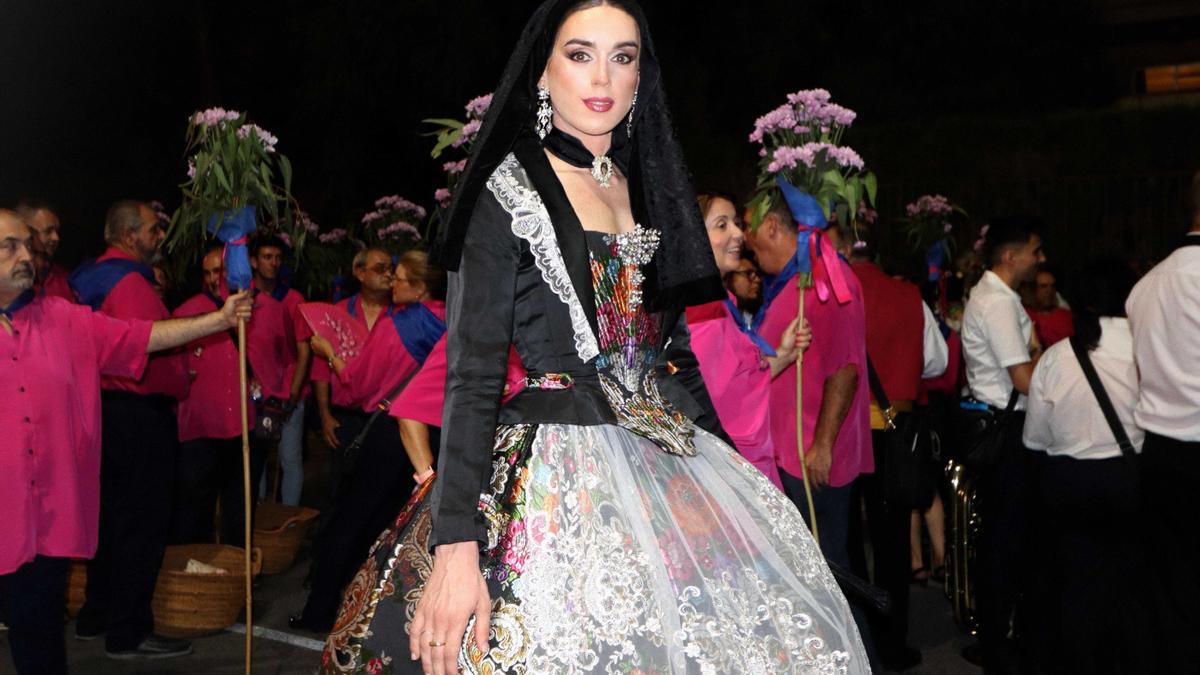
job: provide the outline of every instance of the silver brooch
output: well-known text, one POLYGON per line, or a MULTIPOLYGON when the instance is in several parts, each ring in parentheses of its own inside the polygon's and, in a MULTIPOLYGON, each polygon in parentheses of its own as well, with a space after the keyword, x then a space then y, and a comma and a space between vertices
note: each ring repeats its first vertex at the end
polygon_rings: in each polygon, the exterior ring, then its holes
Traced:
POLYGON ((604 188, 609 188, 611 179, 614 172, 612 159, 606 155, 602 155, 594 158, 591 171, 592 177, 604 188))

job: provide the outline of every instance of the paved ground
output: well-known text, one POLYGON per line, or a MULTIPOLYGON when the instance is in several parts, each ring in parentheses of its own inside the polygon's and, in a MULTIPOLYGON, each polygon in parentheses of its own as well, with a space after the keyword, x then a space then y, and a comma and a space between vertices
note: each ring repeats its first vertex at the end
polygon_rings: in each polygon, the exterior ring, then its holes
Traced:
MULTIPOLYGON (((255 593, 255 626, 268 629, 268 635, 253 639, 254 673, 264 675, 313 673, 320 663, 319 642, 324 636, 292 631, 287 625, 288 616, 302 606, 306 594, 301 585, 307 568, 307 543, 300 553, 300 562, 283 574, 264 577, 255 593)), ((193 655, 164 661, 135 663, 109 660, 104 654, 104 641, 79 642, 73 639, 74 624, 67 625, 68 664, 73 675, 164 674, 236 674, 244 671, 244 634, 227 632, 193 640, 193 655)), ((983 672, 962 659, 958 652, 972 641, 954 626, 950 605, 938 587, 912 587, 910 642, 923 652, 923 664, 905 673, 936 675, 972 675, 983 672)), ((324 477, 328 459, 324 453, 314 452, 306 462, 305 503, 318 500, 311 496, 325 494, 324 477)), ((7 639, 0 639, 0 675, 14 674, 7 639)))

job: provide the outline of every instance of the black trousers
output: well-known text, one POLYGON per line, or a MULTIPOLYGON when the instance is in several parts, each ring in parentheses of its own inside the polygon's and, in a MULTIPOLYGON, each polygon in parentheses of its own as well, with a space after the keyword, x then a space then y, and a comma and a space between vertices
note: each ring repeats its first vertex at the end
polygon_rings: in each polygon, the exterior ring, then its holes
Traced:
MULTIPOLYGON (((314 626, 330 625, 336 618, 344 588, 351 581, 366 558, 371 546, 382 532, 391 525, 399 511, 408 500, 415 485, 412 478, 414 471, 400 440, 398 424, 394 418, 383 415, 372 425, 363 445, 331 509, 329 519, 313 544, 314 571, 310 593, 303 612, 304 620, 314 626)), ((431 447, 437 447, 439 437, 438 430, 430 428, 431 447)))
POLYGON ((1038 662, 1045 673, 1143 673, 1149 653, 1147 597, 1139 534, 1142 530, 1136 471, 1124 457, 1101 460, 1078 460, 1067 457, 1046 457, 1042 463, 1037 481, 1040 495, 1038 511, 1045 525, 1037 549, 1038 562, 1046 573, 1038 575, 1030 615, 1030 635, 1037 643, 1038 662))
POLYGON ((12 572, 0 576, 0 602, 8 628, 8 639, 16 671, 20 675, 64 675, 67 671, 63 620, 66 610, 65 596, 69 559, 39 556, 12 572))
MULTIPOLYGON (((172 544, 212 543, 216 505, 219 499, 221 506, 220 534, 222 543, 242 547, 244 543, 244 496, 242 450, 241 437, 229 439, 198 439, 182 442, 176 472, 176 486, 170 540, 172 544)), ((252 438, 250 445, 250 462, 252 499, 264 470, 269 444, 252 438)))
POLYGON ((871 627, 877 649, 884 660, 890 659, 906 647, 908 631, 909 585, 911 572, 909 539, 911 506, 888 503, 885 498, 887 437, 885 432, 873 429, 872 436, 876 472, 861 477, 862 495, 872 549, 875 584, 889 593, 892 608, 887 616, 871 615, 871 627))
POLYGON ((151 603, 168 536, 178 442, 173 399, 163 396, 144 396, 123 392, 104 391, 102 395, 102 448, 99 543, 96 555, 89 563, 86 599, 78 619, 82 624, 107 628, 106 645, 109 651, 133 649, 154 630, 151 603))
POLYGON ((1018 603, 1030 585, 1029 545, 1031 537, 1030 512, 1036 493, 1031 477, 1035 473, 1037 457, 1025 448, 1021 439, 1024 423, 1024 412, 1013 412, 1014 418, 1007 428, 1004 448, 995 467, 979 477, 980 515, 983 521, 978 550, 979 571, 976 588, 980 633, 986 673, 1019 672, 1027 653, 1025 645, 1015 639, 1022 633, 1018 624, 1018 603))
POLYGON ((1199 510, 1194 492, 1200 483, 1200 442, 1185 442, 1147 432, 1140 460, 1141 492, 1145 515, 1144 519, 1146 555, 1151 572, 1148 577, 1153 605, 1153 630, 1157 639, 1155 652, 1161 657, 1157 672, 1200 672, 1200 535, 1199 510))

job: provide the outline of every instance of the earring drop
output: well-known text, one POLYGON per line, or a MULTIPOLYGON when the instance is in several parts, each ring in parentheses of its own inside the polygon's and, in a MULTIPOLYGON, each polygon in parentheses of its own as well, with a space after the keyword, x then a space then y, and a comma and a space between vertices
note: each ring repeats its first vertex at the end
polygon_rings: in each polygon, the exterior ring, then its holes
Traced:
POLYGON ((631 107, 627 122, 627 137, 632 138, 632 129, 637 100, 637 91, 636 89, 631 103, 631 107))
POLYGON ((551 130, 553 113, 552 108, 549 101, 550 95, 548 88, 539 85, 538 92, 539 105, 537 110, 535 127, 538 134, 541 139, 545 138, 551 130))

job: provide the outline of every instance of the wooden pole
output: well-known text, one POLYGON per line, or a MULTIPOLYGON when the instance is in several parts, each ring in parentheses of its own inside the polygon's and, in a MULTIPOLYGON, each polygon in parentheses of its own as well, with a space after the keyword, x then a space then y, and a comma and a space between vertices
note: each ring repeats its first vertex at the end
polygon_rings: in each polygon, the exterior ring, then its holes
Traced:
MULTIPOLYGON (((802 475, 809 516, 809 520, 814 539, 819 544, 819 534, 811 484, 809 479, 806 464, 803 428, 802 381, 803 350, 797 350, 796 361, 796 437, 802 475)), ((798 314, 802 325, 804 321, 805 295, 807 283, 807 275, 802 273, 797 275, 798 299, 798 314)))
POLYGON ((239 318, 238 327, 240 406, 242 434, 242 453, 244 500, 244 558, 245 590, 245 671, 247 675, 251 673, 252 615, 251 531, 251 523, 250 448, 248 409, 248 384, 246 346, 246 323, 244 318, 239 318))

